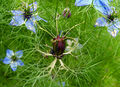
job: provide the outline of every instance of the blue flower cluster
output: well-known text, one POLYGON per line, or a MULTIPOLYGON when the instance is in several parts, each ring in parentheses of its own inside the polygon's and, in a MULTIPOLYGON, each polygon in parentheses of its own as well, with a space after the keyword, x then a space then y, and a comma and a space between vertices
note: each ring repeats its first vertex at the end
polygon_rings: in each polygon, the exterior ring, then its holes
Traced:
MULTIPOLYGON (((118 13, 115 11, 115 7, 109 6, 109 1, 113 1, 111 0, 82 0, 76 0, 75 5, 76 6, 83 6, 92 4, 95 9, 99 11, 99 12, 103 14, 103 17, 101 17, 96 20, 95 27, 98 26, 102 27, 106 27, 109 29, 107 29, 110 34, 114 37, 116 37, 116 36, 119 31, 120 26, 120 22, 116 15, 118 13)), ((26 28, 34 32, 35 34, 36 32, 36 28, 37 26, 36 21, 42 20, 46 22, 48 22, 42 18, 39 15, 38 17, 37 8, 37 2, 35 2, 29 5, 26 5, 24 9, 22 10, 13 10, 11 11, 14 16, 13 16, 11 21, 10 24, 11 25, 17 26, 21 26, 21 25, 25 24, 26 28)), ((23 57, 23 52, 22 50, 15 52, 11 51, 13 50, 7 49, 6 52, 6 57, 3 59, 5 60, 0 60, 1 61, 3 61, 4 64, 9 64, 12 70, 16 72, 17 66, 23 66, 24 64, 21 60, 22 55, 23 57)), ((68 8, 64 10, 63 15, 65 17, 69 18, 71 15, 71 13, 68 8)), ((61 47, 61 42, 59 40, 63 41, 63 42, 65 41, 61 39, 64 39, 64 37, 60 38, 59 35, 57 39, 55 38, 57 42, 59 42, 61 47)), ((66 44, 62 44, 62 47, 66 48, 63 46, 66 44)), ((58 50, 56 45, 56 49, 54 50, 58 50)), ((69 46, 68 48, 70 48, 69 46)), ((63 84, 65 84, 64 82, 63 84)))
MULTIPOLYGON (((76 0, 75 5, 78 6, 83 6, 92 4, 93 1, 93 5, 95 9, 102 13, 104 17, 102 17, 98 18, 95 24, 95 28, 97 26, 104 27, 104 26, 108 28, 108 32, 114 37, 116 37, 116 36, 119 31, 120 26, 120 22, 118 18, 117 19, 116 14, 118 12, 115 11, 115 7, 109 6, 109 3, 108 0, 76 0)), ((109 0, 109 1, 113 1, 114 0, 109 0)))

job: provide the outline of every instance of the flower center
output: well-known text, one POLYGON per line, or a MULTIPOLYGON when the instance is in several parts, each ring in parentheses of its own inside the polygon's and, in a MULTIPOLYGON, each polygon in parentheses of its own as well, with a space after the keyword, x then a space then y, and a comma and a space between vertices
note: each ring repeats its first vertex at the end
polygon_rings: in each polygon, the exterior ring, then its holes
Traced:
POLYGON ((15 56, 13 56, 11 57, 13 61, 17 61, 17 57, 15 56))
POLYGON ((24 10, 24 15, 23 13, 24 17, 24 21, 26 18, 27 20, 31 18, 32 14, 32 11, 31 13, 30 8, 28 8, 24 10))
POLYGON ((114 21, 114 16, 112 15, 108 15, 107 19, 108 17, 109 20, 107 21, 111 22, 114 21))

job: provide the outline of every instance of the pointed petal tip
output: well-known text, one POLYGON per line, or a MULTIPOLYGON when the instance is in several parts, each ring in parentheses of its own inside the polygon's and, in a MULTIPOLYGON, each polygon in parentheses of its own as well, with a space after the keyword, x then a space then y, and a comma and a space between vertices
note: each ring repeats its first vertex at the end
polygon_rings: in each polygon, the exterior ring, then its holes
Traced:
POLYGON ((94 25, 94 27, 97 27, 97 25, 94 25))

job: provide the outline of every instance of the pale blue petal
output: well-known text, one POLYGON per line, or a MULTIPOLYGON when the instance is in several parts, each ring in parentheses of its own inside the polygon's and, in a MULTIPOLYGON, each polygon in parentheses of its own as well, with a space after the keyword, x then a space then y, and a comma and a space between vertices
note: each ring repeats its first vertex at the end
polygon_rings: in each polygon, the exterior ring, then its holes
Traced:
POLYGON ((12 62, 10 65, 12 70, 15 71, 16 71, 17 67, 17 62, 12 62))
POLYGON ((108 0, 94 0, 94 2, 93 3, 95 8, 103 14, 106 15, 110 15, 113 11, 112 12, 111 8, 108 3, 108 0))
POLYGON ((23 66, 24 64, 21 60, 17 60, 17 64, 20 66, 23 66))
POLYGON ((11 19, 10 25, 19 26, 23 24, 24 23, 24 19, 23 15, 18 15, 20 16, 13 16, 12 21, 11 19))
POLYGON ((34 21, 38 20, 36 21, 42 20, 46 22, 48 22, 46 20, 42 18, 37 15, 38 16, 33 16, 32 19, 34 21))
POLYGON ((4 64, 10 64, 10 63, 12 59, 8 58, 9 57, 5 57, 3 61, 4 64))
POLYGON ((118 28, 113 24, 111 23, 108 27, 108 32, 114 37, 116 37, 118 32, 119 32, 118 28))
POLYGON ((114 37, 116 37, 118 32, 120 31, 118 29, 112 30, 108 29, 108 32, 114 37))
POLYGON ((36 33, 35 28, 36 25, 35 25, 33 21, 29 20, 28 21, 27 20, 25 24, 27 28, 28 29, 34 32, 35 33, 36 33))
POLYGON ((17 58, 21 58, 23 55, 23 54, 22 50, 15 52, 15 54, 17 58))
POLYGON ((81 6, 90 5, 92 2, 92 0, 76 0, 75 2, 75 6, 81 6))
POLYGON ((117 18, 115 21, 114 19, 114 25, 118 28, 120 28, 120 22, 117 18))
POLYGON ((23 12, 19 10, 12 10, 11 13, 12 11, 13 15, 18 16, 23 14, 23 12))
POLYGON ((108 26, 109 31, 110 30, 113 30, 118 29, 113 23, 112 21, 108 26))
POLYGON ((109 0, 111 2, 114 0, 109 0))
POLYGON ((30 11, 33 11, 31 12, 36 11, 37 7, 37 2, 35 2, 29 5, 30 7, 30 11))
POLYGON ((6 51, 6 55, 9 59, 10 58, 14 55, 14 52, 11 50, 7 49, 6 51))
POLYGON ((95 25, 96 26, 106 26, 107 24, 107 20, 105 18, 101 17, 97 19, 95 25))

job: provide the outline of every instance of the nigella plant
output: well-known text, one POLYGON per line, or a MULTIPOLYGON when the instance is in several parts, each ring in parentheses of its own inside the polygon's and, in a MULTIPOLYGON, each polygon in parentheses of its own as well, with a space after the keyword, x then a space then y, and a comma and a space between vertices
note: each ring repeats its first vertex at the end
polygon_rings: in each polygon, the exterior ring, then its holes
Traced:
POLYGON ((6 51, 6 56, 3 61, 4 64, 10 64, 11 69, 14 71, 16 71, 18 65, 19 66, 23 66, 24 64, 21 60, 20 58, 23 56, 23 52, 21 50, 14 53, 12 50, 8 49, 6 51))
POLYGON ((22 26, 20 25, 25 24, 27 28, 28 29, 34 32, 35 34, 36 32, 36 28, 35 30, 36 26, 36 23, 34 22, 41 20, 45 21, 46 23, 47 21, 40 17, 39 18, 37 11, 36 13, 37 7, 37 2, 35 2, 29 5, 27 5, 23 8, 25 9, 19 10, 13 10, 11 11, 13 14, 14 15, 10 23, 10 25, 18 26, 22 26))
POLYGON ((44 55, 45 56, 53 56, 55 58, 54 61, 50 64, 51 65, 46 68, 49 69, 50 67, 49 75, 51 73, 54 68, 57 61, 58 59, 60 63, 61 64, 60 69, 64 69, 68 70, 69 69, 65 67, 63 62, 62 61, 63 56, 65 55, 72 54, 72 50, 73 52, 77 47, 79 43, 77 42, 79 41, 77 41, 73 38, 66 37, 66 35, 63 35, 63 36, 59 34, 60 35, 58 35, 54 38, 52 40, 52 45, 50 53, 46 53, 38 49, 36 50, 38 51, 44 55), (73 43, 72 42, 73 46, 72 44, 71 49, 67 50, 66 49, 66 43, 67 45, 66 40, 69 40, 67 39, 71 39, 73 43))
POLYGON ((120 22, 118 18, 117 17, 117 12, 115 11, 115 7, 111 7, 109 6, 105 8, 109 8, 107 9, 103 8, 101 11, 104 16, 105 17, 101 17, 96 20, 95 26, 99 26, 104 27, 105 26, 109 28, 107 29, 110 34, 114 37, 116 37, 116 36, 119 31, 120 26, 120 22))
POLYGON ((74 55, 71 53, 75 50, 76 50, 77 47, 80 46, 78 40, 79 39, 75 40, 75 39, 71 37, 67 37, 67 34, 73 29, 77 26, 81 24, 82 23, 78 24, 77 24, 71 28, 66 30, 67 31, 62 32, 61 30, 59 34, 58 25, 59 16, 56 14, 56 35, 53 35, 55 34, 49 32, 42 28, 42 30, 43 30, 47 33, 52 37, 51 44, 52 46, 45 45, 50 48, 50 51, 48 52, 43 52, 42 49, 41 51, 39 47, 36 47, 36 50, 46 57, 48 58, 48 56, 50 56, 54 57, 54 58, 53 62, 46 68, 45 66, 45 70, 42 72, 45 73, 46 71, 46 70, 50 69, 48 75, 51 74, 51 73, 55 67, 56 62, 59 61, 60 65, 58 69, 59 69, 58 71, 63 69, 68 70, 72 71, 71 70, 69 67, 65 66, 63 62, 62 61, 62 60, 65 55, 74 55), (70 46, 67 48, 71 48, 67 50, 66 51, 67 43, 66 44, 67 40, 71 40, 72 41, 72 45, 68 45, 70 46))

